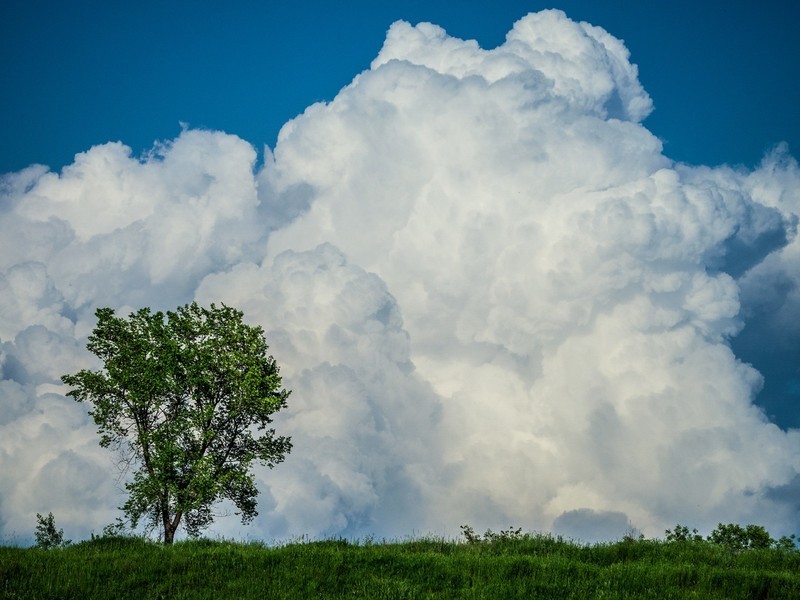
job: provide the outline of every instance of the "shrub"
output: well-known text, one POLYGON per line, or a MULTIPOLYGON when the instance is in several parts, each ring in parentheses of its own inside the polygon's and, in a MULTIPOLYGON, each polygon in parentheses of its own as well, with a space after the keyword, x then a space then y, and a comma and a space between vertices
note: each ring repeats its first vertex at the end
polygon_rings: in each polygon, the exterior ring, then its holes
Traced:
POLYGON ((478 544, 484 542, 486 543, 505 542, 524 539, 527 535, 522 533, 522 528, 514 528, 510 525, 508 529, 502 530, 498 533, 493 532, 491 529, 487 529, 483 536, 476 534, 473 528, 468 525, 459 526, 468 544, 478 544))

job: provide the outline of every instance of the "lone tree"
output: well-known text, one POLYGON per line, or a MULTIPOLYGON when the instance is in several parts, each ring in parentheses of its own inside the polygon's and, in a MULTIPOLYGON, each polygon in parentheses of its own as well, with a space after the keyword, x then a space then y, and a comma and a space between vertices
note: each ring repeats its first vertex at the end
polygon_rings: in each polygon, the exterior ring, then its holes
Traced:
POLYGON ((63 529, 56 529, 54 517, 51 511, 46 518, 37 512, 37 524, 35 534, 36 547, 44 549, 59 548, 65 547, 71 544, 71 540, 64 540, 64 533, 63 529))
POLYGON ((82 370, 61 380, 73 388, 67 395, 79 402, 90 401, 102 446, 120 450, 124 463, 135 469, 126 485, 130 497, 121 508, 135 528, 141 518, 163 531, 163 542, 170 545, 182 520, 188 534, 194 536, 213 522, 212 505, 224 499, 232 500, 244 524, 255 518, 257 489, 249 467, 254 460, 273 468, 291 449, 290 438, 275 435, 275 430, 269 427, 273 413, 285 407, 289 392, 282 389, 278 366, 268 351, 262 328, 245 325, 242 312, 224 305, 205 308, 192 303, 165 314, 145 308, 119 319, 109 307, 96 310, 98 322, 86 347, 103 361, 105 367, 98 371, 82 370))

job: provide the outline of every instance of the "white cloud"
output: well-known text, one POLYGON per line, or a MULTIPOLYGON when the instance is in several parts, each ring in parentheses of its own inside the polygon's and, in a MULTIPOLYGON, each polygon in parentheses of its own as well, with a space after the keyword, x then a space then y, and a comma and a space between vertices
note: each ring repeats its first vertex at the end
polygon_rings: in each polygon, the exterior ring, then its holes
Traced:
POLYGON ((207 276, 196 295, 201 302, 222 301, 242 308, 249 319, 264 326, 273 354, 280 360, 285 385, 292 390, 288 408, 277 421, 281 432, 292 436, 294 448, 286 463, 268 475, 275 514, 268 515, 264 534, 281 535, 311 531, 317 534, 396 533, 427 517, 419 502, 420 488, 428 484, 425 474, 436 467, 439 403, 429 386, 415 375, 409 355, 409 343, 396 302, 379 277, 353 265, 334 247, 326 244, 306 252, 287 251, 262 266, 242 265, 227 273, 207 276), (270 529, 271 522, 283 523, 278 531, 270 529))
POLYGON ((271 538, 295 535, 400 535, 416 531, 457 532, 457 526, 548 528, 592 536, 629 522, 652 536, 678 521, 706 529, 724 520, 758 522, 784 533, 797 522, 797 507, 773 492, 791 484, 800 470, 797 431, 783 432, 752 404, 763 378, 734 355, 727 343, 766 302, 763 331, 795 340, 798 264, 794 226, 800 207, 800 173, 794 160, 778 150, 754 173, 676 165, 663 155, 660 142, 640 123, 652 108, 622 43, 596 27, 549 10, 518 21, 502 46, 491 50, 451 37, 435 25, 394 23, 378 58, 329 104, 315 104, 285 126, 259 173, 253 173, 255 151, 240 139, 218 132, 188 131, 139 160, 119 143, 91 148, 59 175, 34 167, 3 180, 0 336, 3 354, 0 442, 3 532, 56 501, 41 485, 43 475, 58 482, 59 505, 79 532, 102 528, 118 501, 99 475, 103 466, 84 410, 60 396, 57 375, 93 363, 81 349, 96 306, 172 308, 190 300, 230 302, 263 327, 293 396, 277 427, 294 438, 295 449, 275 471, 261 471, 261 516, 249 531, 223 519, 214 531, 271 538), (67 507, 91 501, 92 516, 67 507))

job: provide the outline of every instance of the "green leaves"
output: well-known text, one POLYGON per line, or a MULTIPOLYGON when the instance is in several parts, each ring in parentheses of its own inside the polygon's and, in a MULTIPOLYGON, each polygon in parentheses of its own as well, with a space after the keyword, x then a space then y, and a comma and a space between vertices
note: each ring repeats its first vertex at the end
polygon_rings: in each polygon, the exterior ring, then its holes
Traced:
POLYGON ((713 543, 719 544, 735 551, 740 551, 745 549, 754 548, 766 549, 771 547, 774 542, 764 527, 750 524, 745 527, 735 524, 725 524, 719 523, 717 527, 710 535, 708 540, 713 543))
POLYGON ((141 309, 125 319, 116 317, 112 308, 97 309, 98 322, 86 346, 105 363, 101 371, 84 370, 61 379, 73 388, 68 395, 80 402, 88 401, 104 447, 117 446, 138 466, 126 486, 131 494, 123 509, 134 524, 143 517, 164 529, 165 542, 169 542, 183 517, 188 533, 195 534, 214 520, 209 507, 224 497, 233 500, 245 522, 255 517, 257 489, 248 471, 254 460, 273 467, 292 449, 290 439, 278 436, 268 427, 275 412, 285 407, 290 392, 282 389, 278 366, 269 351, 261 328, 244 324, 242 312, 224 305, 206 308, 193 303, 165 313, 141 309))
POLYGON ((697 529, 692 529, 690 533, 688 526, 677 524, 673 530, 667 529, 665 531, 665 538, 667 542, 696 542, 704 540, 700 534, 699 534, 697 529))
POLYGON ((773 548, 791 551, 797 551, 796 535, 784 536, 777 540, 772 539, 768 531, 762 526, 750 524, 743 526, 733 523, 726 524, 720 523, 705 540, 696 529, 689 530, 687 526, 677 524, 673 530, 669 529, 665 531, 666 536, 665 540, 669 543, 680 542, 704 543, 706 542, 724 547, 734 552, 739 552, 750 549, 766 549, 773 548))
POLYGON ((37 525, 35 531, 35 540, 37 548, 47 549, 68 547, 71 543, 70 539, 65 541, 63 529, 56 529, 54 517, 51 511, 46 518, 37 512, 37 525))

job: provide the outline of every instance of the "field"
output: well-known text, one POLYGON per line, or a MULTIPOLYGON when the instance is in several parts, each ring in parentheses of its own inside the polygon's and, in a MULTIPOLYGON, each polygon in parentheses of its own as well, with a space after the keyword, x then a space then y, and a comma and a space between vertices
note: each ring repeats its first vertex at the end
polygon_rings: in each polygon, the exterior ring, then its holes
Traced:
POLYGON ((168 547, 138 538, 104 537, 56 549, 0 547, 0 598, 46 599, 203 598, 392 598, 649 598, 800 599, 800 552, 774 549, 736 551, 708 542, 673 542, 629 539, 612 544, 583 545, 539 534, 472 544, 431 538, 379 543, 336 540, 288 544, 274 547, 261 544, 206 540, 184 541, 168 547))

